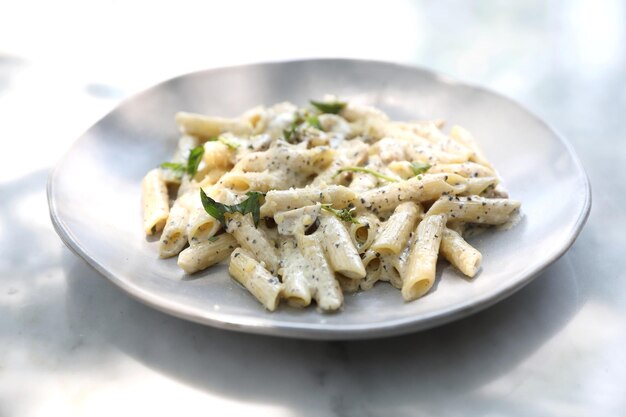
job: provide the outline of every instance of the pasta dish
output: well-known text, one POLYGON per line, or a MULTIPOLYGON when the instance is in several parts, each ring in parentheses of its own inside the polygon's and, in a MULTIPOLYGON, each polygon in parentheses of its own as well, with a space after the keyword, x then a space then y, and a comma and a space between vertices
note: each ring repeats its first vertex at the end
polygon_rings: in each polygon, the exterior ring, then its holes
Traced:
POLYGON ((410 301, 426 295, 434 285, 437 260, 441 256, 467 277, 474 277, 480 269, 482 254, 466 241, 467 233, 477 229, 510 224, 519 212, 520 202, 508 198, 496 172, 467 130, 455 125, 445 134, 442 120, 394 122, 380 109, 327 96, 323 101, 311 101, 307 108, 287 103, 256 107, 233 119, 181 112, 175 116, 182 135, 173 158, 148 172, 142 183, 145 234, 160 234, 159 255, 163 258, 178 256, 178 265, 189 275, 229 259, 229 273, 269 310, 274 311, 281 300, 300 308, 314 302, 320 311, 329 312, 342 308, 344 293, 370 289, 381 280, 399 289, 404 300, 410 301))

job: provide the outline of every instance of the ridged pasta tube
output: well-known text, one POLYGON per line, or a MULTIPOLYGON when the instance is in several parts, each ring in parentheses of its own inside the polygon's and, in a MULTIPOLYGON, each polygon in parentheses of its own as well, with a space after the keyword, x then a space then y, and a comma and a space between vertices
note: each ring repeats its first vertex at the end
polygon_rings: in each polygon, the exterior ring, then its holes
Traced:
POLYGON ((237 248, 232 253, 230 258, 229 273, 263 304, 269 311, 274 311, 278 305, 283 287, 279 280, 266 269, 248 252, 241 248, 237 248))
POLYGON ((445 258, 462 273, 469 277, 474 277, 480 267, 482 256, 480 252, 473 247, 466 241, 462 238, 460 234, 445 227, 440 249, 445 258))
POLYGON ((430 289, 434 283, 435 277, 437 259, 446 219, 445 215, 432 215, 424 218, 417 227, 416 234, 416 239, 409 255, 402 279, 403 283, 401 292, 403 297, 406 301, 410 301, 425 295, 430 289))
POLYGON ((186 273, 191 274, 205 269, 226 259, 238 245, 236 241, 230 234, 224 233, 210 240, 200 243, 192 245, 180 252, 177 263, 186 273))
POLYGON ((151 235, 160 232, 165 226, 169 213, 169 198, 166 184, 163 178, 161 169, 153 169, 145 176, 142 182, 143 209, 144 223, 144 230, 147 235, 151 235))

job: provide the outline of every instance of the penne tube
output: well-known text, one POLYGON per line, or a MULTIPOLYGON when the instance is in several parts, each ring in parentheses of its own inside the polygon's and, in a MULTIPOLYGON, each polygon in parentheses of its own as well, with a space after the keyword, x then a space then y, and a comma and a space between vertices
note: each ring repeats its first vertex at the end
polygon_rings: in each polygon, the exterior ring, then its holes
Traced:
POLYGON ((311 301, 311 291, 308 279, 305 274, 305 269, 303 266, 307 264, 306 260, 299 251, 297 243, 294 238, 286 238, 281 245, 281 266, 280 273, 282 277, 283 285, 283 296, 291 306, 301 308, 308 306, 311 301))
POLYGON ((159 256, 162 258, 168 258, 177 255, 188 244, 187 227, 190 209, 192 202, 193 195, 197 195, 192 191, 194 187, 190 187, 188 192, 179 197, 171 208, 170 213, 159 242, 159 256))
POLYGON ((313 225, 320 215, 321 205, 317 204, 318 205, 307 206, 292 210, 276 213, 274 216, 274 220, 277 225, 278 233, 282 235, 295 235, 299 233, 303 233, 309 226, 313 225))
POLYGON ((258 134, 262 133, 267 126, 268 120, 268 110, 263 106, 257 106, 253 108, 248 110, 241 115, 239 118, 247 122, 252 126, 254 134, 258 134))
POLYGON ((241 248, 237 248, 232 253, 230 258, 229 271, 232 277, 236 279, 241 284, 263 304, 265 308, 271 311, 275 310, 279 302, 283 286, 278 279, 263 267, 258 261, 254 259, 253 255, 241 248))
POLYGON ((275 249, 274 245, 262 231, 261 229, 256 228, 250 215, 243 215, 240 213, 226 213, 226 230, 231 233, 241 247, 245 249, 249 252, 273 274, 278 272, 280 262, 275 249))
POLYGON ((185 246, 189 242, 187 241, 186 226, 189 213, 188 209, 179 205, 174 205, 171 210, 166 224, 160 239, 159 246, 159 254, 161 258, 167 258, 177 255, 185 246))
POLYGON ((319 240, 319 235, 315 234, 307 236, 299 233, 296 237, 299 248, 306 262, 303 270, 306 277, 310 284, 312 295, 321 311, 328 312, 339 310, 343 303, 343 295, 340 287, 324 255, 324 252, 319 240))
POLYGON ((430 173, 453 173, 467 178, 486 177, 495 177, 496 174, 492 168, 473 162, 469 161, 458 164, 449 164, 439 163, 432 166, 428 171, 430 173))
POLYGON ((364 254, 362 258, 362 262, 366 270, 366 277, 361 281, 360 288, 363 290, 368 290, 372 288, 377 281, 381 278, 382 268, 382 263, 380 258, 380 254, 372 250, 367 250, 364 254))
POLYGON ((231 189, 236 192, 241 193, 252 191, 267 192, 271 190, 288 188, 290 184, 285 176, 280 174, 274 174, 267 171, 263 172, 232 172, 232 171, 223 175, 218 182, 219 186, 231 189))
POLYGON ((175 117, 177 123, 183 133, 197 137, 205 140, 213 138, 223 133, 228 132, 238 135, 250 135, 253 129, 250 123, 245 120, 206 116, 198 114, 183 112, 178 112, 175 117))
POLYGON ((225 233, 204 242, 192 245, 180 252, 177 263, 188 275, 203 270, 228 258, 231 253, 238 245, 236 241, 230 234, 225 233))
POLYGON ((416 177, 404 181, 394 182, 389 184, 361 194, 359 200, 360 204, 366 209, 370 210, 375 214, 383 213, 391 211, 399 204, 406 201, 423 202, 435 200, 443 194, 457 194, 465 190, 466 179, 454 174, 429 174, 416 177))
POLYGON ((405 267, 403 272, 401 293, 405 301, 410 301, 418 298, 426 294, 433 285, 435 280, 436 264, 440 245, 446 221, 445 215, 438 214, 426 216, 420 223, 416 230, 416 240, 411 250, 405 267))
POLYGON ((284 142, 275 142, 275 144, 266 151, 249 153, 240 159, 233 169, 234 171, 249 172, 260 172, 269 169, 275 169, 279 168, 294 175, 307 177, 309 175, 319 172, 332 163, 335 153, 335 151, 326 146, 317 146, 311 149, 302 149, 284 142))
POLYGON ((476 196, 470 197, 462 197, 444 196, 435 202, 426 213, 427 215, 446 214, 450 220, 484 224, 497 225, 503 224, 509 221, 513 212, 520 207, 520 202, 514 200, 493 198, 493 199, 484 198, 476 196))
POLYGON ((380 222, 377 217, 371 214, 366 214, 356 217, 357 223, 350 224, 349 233, 353 243, 355 246, 359 254, 361 254, 368 250, 373 242, 378 232, 380 226, 380 222))
POLYGON ((162 231, 167 221, 170 212, 169 205, 169 197, 166 184, 163 178, 161 169, 153 169, 143 178, 142 185, 144 230, 147 235, 152 235, 162 231))
POLYGON ((446 228, 444 230, 440 249, 445 258, 460 271, 468 277, 474 277, 480 267, 482 256, 480 252, 474 248, 462 238, 460 234, 450 229, 446 228))
POLYGON ((307 187, 303 188, 294 188, 286 190, 273 190, 266 193, 265 202, 261 207, 260 211, 262 217, 270 217, 280 211, 286 211, 306 206, 314 205, 318 203, 327 204, 332 204, 334 208, 340 209, 345 208, 356 199, 357 194, 346 187, 335 185, 324 188, 307 187))
POLYGON ((202 188, 207 188, 212 186, 218 183, 219 181, 228 171, 219 168, 215 168, 207 172, 205 176, 200 180, 199 185, 202 188))
POLYGON ((364 277, 366 273, 357 250, 354 246, 348 232, 341 221, 334 216, 326 213, 319 217, 320 223, 319 229, 322 235, 321 243, 329 263, 334 271, 350 279, 360 279, 364 277))
POLYGON ((394 212, 389 219, 383 225, 379 233, 370 248, 382 254, 398 254, 405 247, 411 233, 413 231, 418 220, 423 213, 422 207, 412 202, 405 202, 397 206, 394 212))
POLYGON ((466 185, 466 190, 458 195, 469 196, 475 195, 477 196, 483 193, 485 190, 498 184, 499 182, 498 178, 494 177, 481 177, 477 178, 468 178, 466 185))

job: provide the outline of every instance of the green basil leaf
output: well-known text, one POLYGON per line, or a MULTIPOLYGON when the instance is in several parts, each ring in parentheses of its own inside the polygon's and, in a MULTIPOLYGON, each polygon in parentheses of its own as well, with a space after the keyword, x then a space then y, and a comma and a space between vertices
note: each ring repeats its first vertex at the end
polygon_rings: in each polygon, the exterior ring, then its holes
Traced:
POLYGON ((264 195, 259 192, 253 192, 255 191, 245 194, 249 197, 246 201, 247 205, 246 209, 246 213, 251 213, 252 215, 255 226, 259 224, 260 218, 260 197, 264 195))
POLYGON ((323 131, 323 129, 318 117, 316 115, 312 115, 307 117, 306 122, 311 126, 318 129, 319 130, 323 131))
POLYGON ((235 150, 235 149, 239 148, 239 144, 225 137, 221 136, 215 136, 217 137, 212 137, 207 140, 207 142, 219 141, 228 147, 235 150))
POLYGON ((312 105, 318 110, 322 113, 338 114, 347 104, 344 102, 321 102, 310 100, 311 105, 312 105))
POLYGON ((217 202, 206 195, 202 189, 200 189, 202 205, 207 213, 225 225, 225 213, 241 213, 242 215, 251 214, 256 227, 260 220, 260 197, 264 195, 263 193, 253 191, 246 194, 248 198, 240 203, 233 205, 228 205, 217 202))
POLYGON ((206 212, 211 216, 221 222, 219 223, 225 224, 225 220, 224 215, 228 210, 228 206, 218 202, 207 196, 202 188, 200 188, 200 195, 202 204, 206 212))
POLYGON ((296 143, 296 135, 298 126, 303 123, 302 117, 297 111, 294 115, 294 118, 290 125, 289 129, 283 130, 284 139, 289 143, 296 143))
POLYGON ((354 217, 355 208, 349 208, 351 209, 346 208, 339 210, 334 208, 329 204, 323 204, 321 207, 322 209, 331 213, 341 220, 345 222, 350 222, 356 224, 360 224, 354 217))
POLYGON ((415 176, 422 174, 429 170, 431 167, 431 165, 426 163, 415 162, 411 162, 410 165, 413 172, 415 176))
POLYGON ((285 141, 289 142, 287 143, 292 143, 292 139, 293 140, 296 128, 296 127, 292 122, 292 124, 289 129, 287 129, 283 130, 283 134, 285 141))
POLYGON ((161 168, 172 170, 175 171, 182 170, 186 169, 184 165, 180 163, 165 162, 160 165, 161 168))
POLYGON ((161 164, 160 163, 160 168, 165 169, 166 169, 172 172, 177 179, 181 179, 183 175, 186 170, 186 166, 180 163, 165 162, 161 164))
POLYGON ((198 146, 190 151, 187 164, 186 171, 192 178, 197 172, 198 167, 201 161, 204 154, 204 146, 198 146))

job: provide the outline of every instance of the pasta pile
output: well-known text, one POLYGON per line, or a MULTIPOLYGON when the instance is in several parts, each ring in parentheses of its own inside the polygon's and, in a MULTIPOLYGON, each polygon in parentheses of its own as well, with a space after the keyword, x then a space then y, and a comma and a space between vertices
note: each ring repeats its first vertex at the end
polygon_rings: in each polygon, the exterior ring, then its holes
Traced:
POLYGON ((507 198, 497 175, 467 130, 455 125, 448 134, 442 132, 443 121, 397 122, 376 108, 327 96, 322 102, 311 101, 311 107, 299 108, 289 102, 251 109, 237 118, 212 117, 181 112, 175 117, 182 133, 174 158, 149 172, 143 180, 144 226, 147 235, 160 234, 159 252, 162 259, 178 255, 178 265, 189 275, 230 258, 229 273, 272 312, 283 298, 291 306, 306 307, 314 300, 322 312, 338 311, 343 303, 343 292, 371 289, 377 281, 385 281, 399 289, 406 302, 427 294, 434 284, 436 263, 440 254, 467 277, 475 277, 483 256, 462 237, 468 228, 511 223, 521 203, 507 198))

